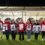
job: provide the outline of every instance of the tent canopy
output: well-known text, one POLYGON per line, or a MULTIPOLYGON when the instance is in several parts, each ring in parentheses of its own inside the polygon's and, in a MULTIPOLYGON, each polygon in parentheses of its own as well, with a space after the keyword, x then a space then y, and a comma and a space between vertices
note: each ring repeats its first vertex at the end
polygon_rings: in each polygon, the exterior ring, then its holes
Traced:
POLYGON ((22 7, 17 6, 9 7, 7 6, 3 7, 5 6, 0 6, 0 10, 6 11, 5 10, 9 11, 12 10, 10 11, 14 10, 12 11, 19 10, 45 10, 45 6, 34 6, 30 7, 32 6, 28 7, 26 6, 24 7, 20 6, 22 7))
POLYGON ((8 17, 16 20, 18 18, 23 18, 24 21, 28 20, 27 19, 31 17, 32 18, 37 19, 41 18, 45 18, 45 7, 44 6, 42 7, 0 7, 0 19, 1 17, 3 21, 5 18, 9 18, 8 17))

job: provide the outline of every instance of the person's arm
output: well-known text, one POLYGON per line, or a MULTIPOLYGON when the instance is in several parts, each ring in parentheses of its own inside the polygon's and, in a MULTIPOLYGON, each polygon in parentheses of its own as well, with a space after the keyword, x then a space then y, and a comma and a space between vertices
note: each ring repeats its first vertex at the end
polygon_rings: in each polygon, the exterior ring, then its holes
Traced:
POLYGON ((33 24, 31 22, 31 32, 33 29, 33 24))
POLYGON ((18 29, 17 23, 15 23, 16 33, 18 29))
POLYGON ((18 31, 18 25, 20 24, 16 24, 16 27, 18 31))
POLYGON ((40 25, 40 32, 42 29, 42 22, 38 25, 40 25))

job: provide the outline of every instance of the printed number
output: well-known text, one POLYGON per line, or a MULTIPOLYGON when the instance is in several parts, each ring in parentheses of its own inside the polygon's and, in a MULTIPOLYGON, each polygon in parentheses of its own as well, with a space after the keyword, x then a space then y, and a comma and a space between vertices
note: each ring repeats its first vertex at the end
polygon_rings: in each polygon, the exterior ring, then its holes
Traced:
POLYGON ((19 27, 21 31, 23 28, 23 24, 20 24, 19 27))

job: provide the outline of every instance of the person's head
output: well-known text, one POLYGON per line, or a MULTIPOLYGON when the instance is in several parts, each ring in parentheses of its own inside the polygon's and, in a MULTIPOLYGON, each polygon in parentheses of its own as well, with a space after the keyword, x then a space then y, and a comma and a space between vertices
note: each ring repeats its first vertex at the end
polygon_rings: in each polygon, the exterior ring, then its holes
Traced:
POLYGON ((45 19, 41 18, 39 19, 39 23, 43 22, 44 20, 45 19))
POLYGON ((8 20, 7 18, 7 22, 10 22, 9 18, 8 20))
POLYGON ((23 20, 24 19, 20 18, 19 22, 23 22, 23 20))
POLYGON ((28 18, 27 23, 30 24, 30 20, 28 18))
POLYGON ((45 18, 43 20, 45 23, 45 18))
POLYGON ((35 23, 39 23, 39 21, 37 20, 35 20, 35 23))
POLYGON ((10 22, 10 19, 6 18, 5 21, 6 22, 10 22))
POLYGON ((1 17, 0 19, 1 21, 1 17))
POLYGON ((4 21, 5 22, 7 22, 6 18, 4 21))
POLYGON ((13 18, 12 21, 13 22, 15 22, 13 18))

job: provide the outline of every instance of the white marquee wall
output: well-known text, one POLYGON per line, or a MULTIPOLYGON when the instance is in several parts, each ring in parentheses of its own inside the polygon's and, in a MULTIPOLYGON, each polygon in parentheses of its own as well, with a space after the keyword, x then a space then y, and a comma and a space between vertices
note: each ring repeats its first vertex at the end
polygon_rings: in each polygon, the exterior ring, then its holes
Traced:
POLYGON ((22 10, 24 11, 0 11, 0 17, 4 22, 4 19, 8 17, 16 20, 18 17, 21 18, 23 18, 24 22, 27 21, 27 20, 30 16, 31 19, 31 17, 35 19, 36 21, 36 19, 40 19, 41 17, 44 18, 45 18, 45 11, 28 11, 24 10, 26 11, 22 10))

